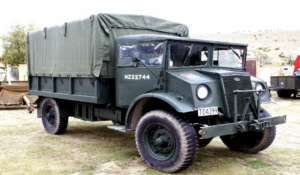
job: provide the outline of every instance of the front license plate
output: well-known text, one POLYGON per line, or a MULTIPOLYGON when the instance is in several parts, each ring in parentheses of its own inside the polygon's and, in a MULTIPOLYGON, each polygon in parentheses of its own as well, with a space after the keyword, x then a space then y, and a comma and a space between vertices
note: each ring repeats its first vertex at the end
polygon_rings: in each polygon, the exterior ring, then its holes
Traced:
POLYGON ((218 107, 208 107, 206 108, 198 108, 198 116, 205 116, 214 115, 218 115, 218 107))

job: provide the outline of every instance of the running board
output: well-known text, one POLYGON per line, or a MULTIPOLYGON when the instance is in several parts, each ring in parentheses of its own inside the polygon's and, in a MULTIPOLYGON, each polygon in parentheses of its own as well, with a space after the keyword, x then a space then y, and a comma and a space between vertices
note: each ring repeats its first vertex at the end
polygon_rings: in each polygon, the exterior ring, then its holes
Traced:
POLYGON ((122 132, 127 132, 125 130, 125 126, 121 125, 110 125, 112 126, 107 126, 108 129, 116 130, 122 132))

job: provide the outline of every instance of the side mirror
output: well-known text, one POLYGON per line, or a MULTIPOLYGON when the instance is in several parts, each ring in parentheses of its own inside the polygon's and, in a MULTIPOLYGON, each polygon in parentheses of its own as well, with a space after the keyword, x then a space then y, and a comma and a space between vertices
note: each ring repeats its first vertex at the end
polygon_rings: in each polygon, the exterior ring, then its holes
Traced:
POLYGON ((137 62, 141 62, 141 53, 138 51, 133 51, 131 54, 132 62, 139 63, 137 62))

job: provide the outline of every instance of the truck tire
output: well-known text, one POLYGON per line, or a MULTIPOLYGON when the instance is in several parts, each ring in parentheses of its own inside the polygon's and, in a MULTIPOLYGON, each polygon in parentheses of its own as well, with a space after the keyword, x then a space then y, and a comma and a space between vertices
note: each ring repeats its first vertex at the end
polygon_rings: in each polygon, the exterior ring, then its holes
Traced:
POLYGON ((45 129, 48 133, 53 134, 62 134, 66 131, 68 124, 68 117, 64 117, 60 116, 59 109, 57 104, 55 100, 51 98, 45 98, 42 103, 41 108, 42 122, 45 129))
POLYGON ((199 148, 207 146, 211 141, 213 138, 210 138, 206 139, 199 139, 199 148))
POLYGON ((278 97, 285 98, 290 98, 292 93, 293 92, 287 91, 277 91, 277 93, 278 97))
POLYGON ((174 114, 161 110, 154 110, 145 114, 140 120, 137 126, 136 135, 136 143, 140 154, 147 164, 152 167, 161 171, 172 173, 180 171, 186 168, 192 164, 197 157, 199 148, 198 143, 198 138, 194 128, 189 122, 183 119, 178 117, 174 114))
MULTIPOLYGON (((274 126, 270 127, 266 127, 263 132, 254 132, 250 131, 248 132, 230 135, 222 136, 220 137, 224 144, 230 149, 236 151, 238 151, 250 154, 254 154, 267 148, 271 145, 275 138, 276 134, 276 128, 277 127, 274 126)), ((266 110, 262 109, 262 118, 265 117, 269 117, 271 116, 266 110)))

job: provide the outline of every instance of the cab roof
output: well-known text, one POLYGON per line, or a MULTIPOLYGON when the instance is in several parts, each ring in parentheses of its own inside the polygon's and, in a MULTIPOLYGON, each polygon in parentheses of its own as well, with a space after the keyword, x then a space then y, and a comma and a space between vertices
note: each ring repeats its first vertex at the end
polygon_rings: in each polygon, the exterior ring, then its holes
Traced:
POLYGON ((125 44, 140 43, 147 42, 162 41, 166 41, 166 40, 170 41, 189 42, 193 42, 210 44, 221 45, 226 45, 237 46, 246 47, 249 45, 247 44, 241 43, 237 43, 222 41, 207 40, 201 39, 196 39, 184 37, 180 37, 164 35, 155 35, 146 34, 142 35, 132 35, 122 36, 117 38, 116 41, 117 44, 125 44))

